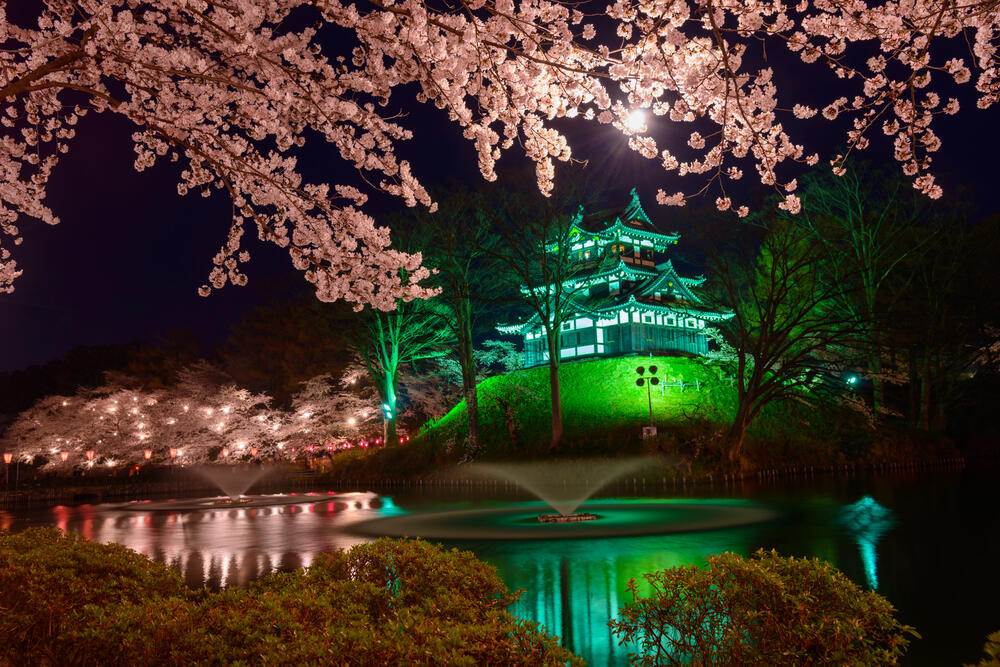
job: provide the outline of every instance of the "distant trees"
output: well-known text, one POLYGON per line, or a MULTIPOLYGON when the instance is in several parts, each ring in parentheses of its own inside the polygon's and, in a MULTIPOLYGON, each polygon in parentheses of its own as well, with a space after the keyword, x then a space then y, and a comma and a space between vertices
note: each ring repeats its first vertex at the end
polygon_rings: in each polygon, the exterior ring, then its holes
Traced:
POLYGON ((220 352, 224 368, 238 383, 255 391, 264 391, 273 396, 277 406, 286 407, 302 382, 320 374, 343 375, 351 357, 343 338, 338 332, 335 311, 328 306, 305 294, 275 301, 258 307, 246 315, 232 329, 220 352))
POLYGON ((827 312, 856 334, 850 344, 838 350, 843 364, 857 369, 871 391, 865 393, 875 418, 902 417, 921 430, 942 430, 948 425, 948 411, 960 404, 968 380, 991 364, 987 351, 996 337, 990 333, 1000 317, 993 277, 997 236, 995 223, 970 218, 970 208, 962 199, 931 203, 913 191, 907 179, 891 171, 866 163, 857 163, 840 176, 818 169, 804 177, 800 190, 802 213, 786 220, 800 229, 808 243, 815 245, 822 280, 836 287, 835 297, 826 307, 827 312))
POLYGON ((826 306, 857 332, 855 363, 864 370, 872 385, 872 410, 876 416, 885 410, 883 365, 888 347, 884 339, 890 307, 886 288, 908 264, 919 262, 934 234, 927 216, 929 203, 914 192, 908 179, 896 172, 867 163, 853 163, 846 172, 838 176, 825 169, 812 170, 803 180, 799 195, 802 202, 802 215, 788 217, 789 222, 800 226, 805 233, 805 241, 817 245, 816 259, 822 264, 821 279, 839 286, 834 292, 836 298, 826 306))
POLYGON ((987 404, 993 399, 970 394, 985 388, 978 380, 996 373, 1000 359, 1000 299, 996 291, 996 247, 1000 240, 996 217, 975 220, 949 206, 942 210, 935 206, 932 214, 945 217, 934 230, 916 229, 914 235, 924 234, 926 250, 904 263, 898 277, 888 287, 891 292, 891 305, 885 317, 888 345, 885 353, 907 391, 895 399, 899 413, 907 415, 910 423, 921 430, 943 430, 949 426, 948 412, 970 408, 970 403, 987 404))

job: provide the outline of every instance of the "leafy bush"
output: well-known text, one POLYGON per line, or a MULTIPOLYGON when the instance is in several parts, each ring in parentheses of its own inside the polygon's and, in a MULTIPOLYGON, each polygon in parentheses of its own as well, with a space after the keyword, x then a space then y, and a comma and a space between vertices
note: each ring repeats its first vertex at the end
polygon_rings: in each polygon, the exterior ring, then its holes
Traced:
POLYGON ((751 559, 728 553, 710 557, 706 568, 678 567, 644 575, 652 591, 648 597, 640 597, 638 581, 632 580, 628 586, 634 598, 609 625, 622 643, 636 644, 639 651, 630 658, 633 665, 895 665, 906 650, 909 635, 918 636, 912 628, 902 625, 893 617, 893 606, 879 594, 861 589, 827 563, 817 560, 780 557, 774 552, 758 551, 751 559))
POLYGON ((174 571, 120 545, 90 542, 50 527, 29 529, 16 534, 0 533, 0 638, 0 657, 16 664, 35 664, 45 662, 57 662, 58 638, 75 625, 80 612, 88 605, 106 605, 185 596, 189 591, 174 571))
MULTIPOLYGON (((59 625, 42 634, 51 614, 45 600, 57 591, 38 592, 31 578, 8 578, 0 596, 5 611, 10 600, 25 600, 19 617, 22 626, 39 629, 31 636, 23 632, 8 647, 11 664, 44 663, 82 665, 142 664, 155 665, 263 664, 272 665, 345 664, 357 665, 432 664, 574 665, 583 663, 535 625, 512 616, 505 608, 520 595, 507 590, 494 569, 467 552, 447 551, 423 541, 385 539, 323 556, 307 569, 270 575, 242 590, 187 592, 173 572, 121 547, 86 543, 50 530, 5 537, 5 542, 38 542, 35 553, 57 561, 66 559, 64 551, 87 550, 97 575, 65 568, 63 576, 79 594, 79 601, 63 608, 59 625), (130 568, 113 568, 103 561, 126 562, 148 576, 136 576, 130 568), (34 648, 39 645, 47 646, 44 655, 34 648)), ((3 558, 29 550, 4 545, 3 558)))
POLYGON ((981 661, 974 666, 968 667, 1000 667, 1000 629, 988 636, 985 644, 983 650, 985 654, 981 661))

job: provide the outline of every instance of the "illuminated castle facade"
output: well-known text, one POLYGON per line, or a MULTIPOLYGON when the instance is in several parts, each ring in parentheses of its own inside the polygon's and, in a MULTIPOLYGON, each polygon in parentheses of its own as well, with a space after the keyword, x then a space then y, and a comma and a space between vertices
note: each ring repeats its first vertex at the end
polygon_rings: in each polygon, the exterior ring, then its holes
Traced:
MULTIPOLYGON (((729 313, 714 311, 703 305, 696 292, 705 278, 680 276, 669 258, 669 249, 679 241, 680 234, 660 232, 652 223, 641 205, 637 192, 633 188, 630 201, 626 208, 588 215, 581 211, 572 223, 570 252, 577 268, 564 286, 566 316, 561 327, 561 359, 565 361, 591 357, 609 357, 637 353, 703 355, 709 350, 705 329, 708 323, 729 317, 729 313)), ((524 340, 525 366, 547 364, 549 355, 545 333, 537 314, 523 322, 497 328, 503 333, 522 335, 524 340)))

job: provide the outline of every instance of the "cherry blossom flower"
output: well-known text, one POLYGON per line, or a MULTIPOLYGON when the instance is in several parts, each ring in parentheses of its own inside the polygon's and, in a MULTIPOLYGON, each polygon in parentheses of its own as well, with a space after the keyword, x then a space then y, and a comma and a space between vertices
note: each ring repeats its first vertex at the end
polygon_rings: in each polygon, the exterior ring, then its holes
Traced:
POLYGON ((17 25, 0 5, 0 290, 9 291, 21 270, 9 252, 22 241, 19 226, 28 221, 59 222, 47 199, 50 175, 74 143, 80 118, 91 112, 116 114, 133 123, 134 167, 141 172, 163 161, 179 163, 179 194, 223 194, 233 202, 231 222, 200 293, 245 282, 243 236, 249 232, 284 249, 321 298, 390 309, 397 300, 429 296, 418 257, 392 249, 389 232, 363 210, 370 190, 381 189, 407 206, 436 207, 418 176, 426 166, 400 159, 399 148, 413 136, 404 111, 416 104, 432 104, 471 143, 483 178, 495 180, 497 160, 515 149, 535 163, 539 192, 551 192, 556 164, 574 159, 560 121, 604 123, 624 133, 623 144, 647 157, 658 154, 671 177, 692 176, 657 199, 676 205, 735 168, 756 171, 762 183, 776 188, 819 159, 782 122, 789 117, 809 122, 802 136, 815 132, 816 124, 847 121, 845 139, 850 150, 864 148, 873 126, 894 135, 893 156, 928 196, 940 194, 928 169, 939 142, 932 130, 937 115, 958 113, 958 98, 943 107, 929 94, 947 76, 985 109, 1000 101, 1000 14, 992 0, 948 4, 938 0, 838 1, 731 0, 667 1, 610 0, 586 11, 605 14, 600 24, 588 23, 576 4, 554 0, 493 0, 431 5, 418 0, 374 0, 363 5, 336 0, 42 0, 35 25, 17 25), (815 108, 803 105, 771 67, 760 68, 762 49, 786 49, 812 67, 821 99, 815 108), (354 168, 355 182, 309 183, 300 172, 296 151, 308 141, 328 144, 331 158, 354 168), (698 130, 673 133, 684 161, 652 139, 657 118, 697 125, 698 130), (624 109, 650 109, 649 130, 623 125, 624 109), (954 45, 971 46, 969 61, 953 57, 954 45), (837 84, 826 93, 819 76, 829 72, 837 84))

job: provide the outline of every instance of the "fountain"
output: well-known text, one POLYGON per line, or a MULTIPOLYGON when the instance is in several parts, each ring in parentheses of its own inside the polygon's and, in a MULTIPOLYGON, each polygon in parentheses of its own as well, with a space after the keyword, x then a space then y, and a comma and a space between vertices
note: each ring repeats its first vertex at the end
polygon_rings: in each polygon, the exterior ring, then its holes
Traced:
POLYGON ((223 466, 200 466, 193 468, 194 472, 213 483, 226 495, 225 499, 219 500, 217 504, 244 504, 253 500, 245 496, 246 492, 257 482, 272 472, 271 468, 260 466, 243 467, 222 465, 223 466))
POLYGON ((214 509, 228 507, 243 507, 247 508, 277 505, 289 505, 315 502, 324 497, 314 494, 299 495, 295 494, 247 495, 251 487, 265 477, 276 471, 276 467, 225 465, 216 466, 199 466, 190 468, 194 473, 211 482, 225 495, 221 497, 170 500, 161 502, 135 501, 122 505, 120 509, 144 511, 214 509))
POLYGON ((739 500, 636 499, 631 500, 613 499, 590 501, 593 495, 609 483, 631 472, 654 463, 650 458, 623 459, 517 464, 477 464, 461 470, 481 476, 506 479, 531 492, 540 500, 529 505, 505 503, 499 507, 399 514, 358 523, 350 527, 353 533, 369 536, 419 536, 425 538, 466 540, 545 539, 639 536, 711 530, 741 526, 772 520, 777 517, 777 512, 739 500), (575 511, 586 502, 587 513, 575 511))
POLYGON ((655 462, 654 458, 631 458, 602 461, 599 466, 592 461, 577 461, 506 464, 475 464, 470 467, 470 472, 496 478, 504 478, 528 490, 556 510, 557 514, 539 514, 538 521, 545 523, 568 523, 595 520, 599 517, 591 513, 574 513, 577 508, 605 485, 631 472, 655 462))

